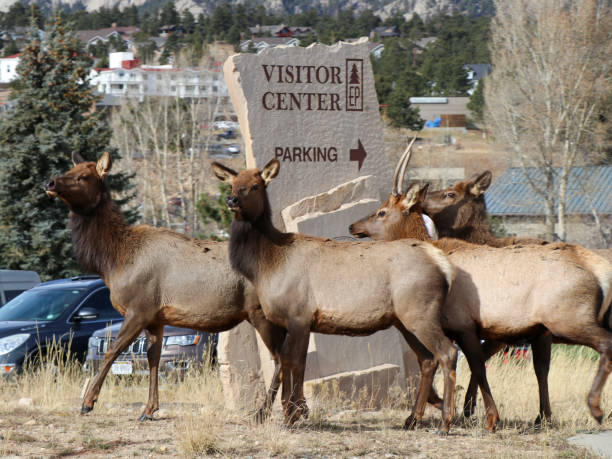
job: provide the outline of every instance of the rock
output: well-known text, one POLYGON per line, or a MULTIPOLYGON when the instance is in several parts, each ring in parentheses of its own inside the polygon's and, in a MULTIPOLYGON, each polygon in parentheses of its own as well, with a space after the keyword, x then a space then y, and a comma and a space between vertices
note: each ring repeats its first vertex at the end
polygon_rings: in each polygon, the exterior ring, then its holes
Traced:
POLYGON ((305 385, 305 394, 307 398, 321 396, 329 396, 352 401, 355 407, 361 409, 379 409, 387 398, 391 387, 398 384, 398 378, 400 374, 400 368, 396 365, 386 364, 360 371, 344 372, 323 378, 307 381, 305 385))
POLYGON ((259 356, 259 352, 255 329, 246 321, 226 332, 220 333, 217 348, 217 354, 219 366, 219 372, 223 386, 226 405, 229 409, 245 408, 251 410, 259 406, 265 395, 264 381, 259 356))

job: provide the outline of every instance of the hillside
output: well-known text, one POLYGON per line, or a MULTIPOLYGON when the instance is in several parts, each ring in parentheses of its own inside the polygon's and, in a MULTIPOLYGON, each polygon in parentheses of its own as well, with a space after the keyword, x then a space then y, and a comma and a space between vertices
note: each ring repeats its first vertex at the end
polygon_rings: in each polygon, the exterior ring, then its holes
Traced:
MULTIPOLYGON (((403 14, 408 20, 415 12, 424 18, 440 12, 450 13, 455 12, 466 13, 474 16, 485 15, 491 15, 493 11, 493 0, 343 0, 252 0, 249 4, 261 4, 268 10, 278 14, 294 14, 313 8, 317 9, 322 12, 334 14, 342 10, 352 9, 356 13, 369 9, 379 16, 384 19, 396 13, 403 14)), ((58 5, 79 9, 84 7, 88 11, 95 11, 102 7, 111 8, 117 6, 121 9, 134 5, 139 7, 149 3, 164 4, 165 0, 40 0, 35 2, 46 8, 58 5)), ((175 0, 178 11, 188 9, 195 15, 200 13, 209 14, 220 4, 228 2, 228 0, 175 0)), ((0 11, 7 11, 16 0, 0 0, 0 11)), ((243 0, 229 0, 230 4, 246 3, 243 0)))

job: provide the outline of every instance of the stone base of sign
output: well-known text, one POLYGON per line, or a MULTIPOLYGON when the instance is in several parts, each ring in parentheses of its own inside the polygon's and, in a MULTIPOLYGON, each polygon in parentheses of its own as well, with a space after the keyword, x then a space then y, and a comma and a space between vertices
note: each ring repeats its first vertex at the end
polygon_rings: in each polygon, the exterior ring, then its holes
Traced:
POLYGON ((400 369, 398 365, 386 364, 359 371, 344 372, 323 378, 307 381, 304 388, 306 399, 310 400, 316 397, 322 404, 327 399, 335 402, 340 401, 349 402, 352 409, 379 409, 392 397, 394 387, 399 394, 404 392, 401 384, 400 369))
POLYGON ((220 333, 217 346, 217 355, 220 376, 224 393, 226 407, 230 409, 246 409, 251 411, 260 407, 263 402, 266 390, 259 357, 259 346, 256 330, 246 321, 226 332, 220 333))

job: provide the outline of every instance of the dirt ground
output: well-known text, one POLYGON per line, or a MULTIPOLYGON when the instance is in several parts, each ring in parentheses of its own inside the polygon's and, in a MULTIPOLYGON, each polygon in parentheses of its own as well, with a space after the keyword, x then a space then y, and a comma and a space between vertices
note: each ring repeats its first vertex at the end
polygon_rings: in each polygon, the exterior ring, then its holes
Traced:
MULTIPOLYGON (((190 374, 181 382, 163 380, 160 386, 160 408, 155 421, 138 422, 148 392, 146 376, 130 379, 108 378, 93 412, 80 416, 81 392, 86 376, 80 369, 59 372, 53 369, 0 382, 0 457, 271 457, 462 457, 469 458, 562 457, 594 457, 584 448, 570 445, 566 440, 575 434, 612 430, 612 420, 606 419, 600 427, 589 415, 585 398, 598 364, 591 356, 577 358, 557 355, 553 359, 549 381, 554 422, 540 430, 534 430, 532 421, 537 413, 537 388, 530 362, 506 363, 499 359, 488 366, 489 380, 502 418, 496 434, 483 431, 484 412, 480 401, 477 414, 468 420, 460 416, 460 406, 449 436, 441 437, 436 434, 439 412, 429 407, 423 424, 414 432, 402 429, 409 403, 404 397, 392 399, 381 411, 360 411, 336 400, 309 400, 311 416, 290 429, 284 428, 279 410, 263 425, 257 425, 246 410, 232 411, 226 409, 221 384, 214 370, 190 374)), ((458 366, 457 402, 462 401, 469 374, 464 359, 458 366)), ((609 387, 604 394, 602 405, 609 414, 612 391, 609 387)))

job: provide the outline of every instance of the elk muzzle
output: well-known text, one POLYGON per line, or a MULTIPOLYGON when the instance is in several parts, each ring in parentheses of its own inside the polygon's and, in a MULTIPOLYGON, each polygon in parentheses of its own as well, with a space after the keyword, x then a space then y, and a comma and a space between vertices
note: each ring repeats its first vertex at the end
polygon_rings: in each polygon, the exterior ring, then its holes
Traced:
POLYGON ((48 196, 53 197, 51 198, 57 197, 58 194, 55 187, 56 183, 54 179, 51 179, 46 182, 45 183, 45 191, 48 196))
POLYGON ((227 206, 230 210, 234 210, 239 208, 240 201, 238 197, 234 196, 228 196, 226 200, 226 204, 227 206))

